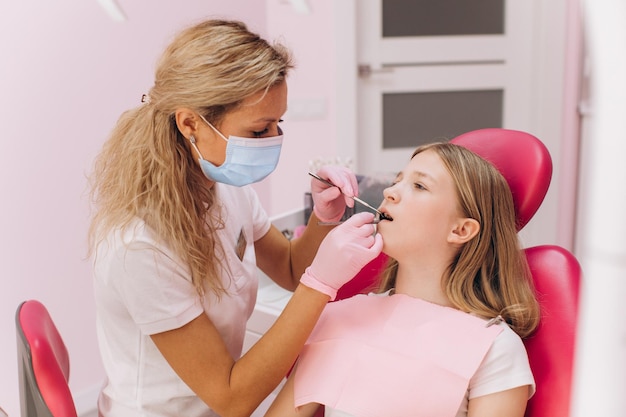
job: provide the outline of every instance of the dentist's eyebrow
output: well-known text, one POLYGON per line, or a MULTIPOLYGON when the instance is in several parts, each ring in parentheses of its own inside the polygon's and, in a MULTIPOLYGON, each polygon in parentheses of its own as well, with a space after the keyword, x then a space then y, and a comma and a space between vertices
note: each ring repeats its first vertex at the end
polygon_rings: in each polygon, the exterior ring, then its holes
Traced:
POLYGON ((254 123, 261 122, 278 122, 282 120, 282 118, 264 117, 253 121, 254 123))

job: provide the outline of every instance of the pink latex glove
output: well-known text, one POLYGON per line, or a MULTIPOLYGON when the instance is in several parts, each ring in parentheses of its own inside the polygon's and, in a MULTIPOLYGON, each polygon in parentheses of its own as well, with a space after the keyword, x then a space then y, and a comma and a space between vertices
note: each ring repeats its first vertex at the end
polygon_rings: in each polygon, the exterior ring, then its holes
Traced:
POLYGON ((336 186, 332 187, 314 178, 311 181, 311 191, 314 204, 313 210, 319 220, 325 222, 332 222, 340 220, 344 213, 346 206, 353 207, 355 202, 349 196, 358 196, 358 183, 355 174, 346 167, 328 165, 321 168, 316 174, 332 183, 336 186))
POLYGON ((366 212, 356 214, 342 224, 338 226, 329 233, 322 242, 312 263, 302 276, 300 283, 330 296, 331 301, 335 299, 338 289, 353 278, 364 266, 381 253, 383 245, 382 236, 375 232, 375 226, 371 223, 374 219, 374 214, 366 212))

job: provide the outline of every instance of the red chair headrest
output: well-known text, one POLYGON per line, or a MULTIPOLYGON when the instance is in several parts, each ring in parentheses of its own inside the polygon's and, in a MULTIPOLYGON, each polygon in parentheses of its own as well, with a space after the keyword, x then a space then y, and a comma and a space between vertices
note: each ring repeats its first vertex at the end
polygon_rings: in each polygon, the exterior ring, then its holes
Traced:
POLYGON ((451 142, 469 149, 494 165, 502 174, 507 181, 512 192, 516 214, 518 231, 524 227, 536 212, 544 199, 551 181, 552 171, 552 163, 550 155, 545 145, 536 137, 526 132, 497 128, 487 128, 464 133, 451 140, 451 142))

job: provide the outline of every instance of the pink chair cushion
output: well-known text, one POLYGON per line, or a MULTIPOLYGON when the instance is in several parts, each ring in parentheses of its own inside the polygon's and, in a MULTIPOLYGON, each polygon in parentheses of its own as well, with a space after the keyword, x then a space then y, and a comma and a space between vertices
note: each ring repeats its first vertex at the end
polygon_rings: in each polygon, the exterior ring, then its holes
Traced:
POLYGON ((536 212, 544 199, 549 186, 552 174, 552 163, 549 152, 543 143, 533 135, 520 131, 495 128, 489 128, 472 131, 462 134, 451 140, 452 143, 468 148, 490 162, 503 174, 511 189, 515 205, 518 231, 524 227, 536 212))
POLYGON ((30 300, 23 303, 20 309, 18 322, 30 348, 32 359, 32 367, 40 393, 53 416, 66 417, 77 417, 76 410, 68 384, 70 365, 68 352, 62 339, 45 306, 38 301, 30 300))

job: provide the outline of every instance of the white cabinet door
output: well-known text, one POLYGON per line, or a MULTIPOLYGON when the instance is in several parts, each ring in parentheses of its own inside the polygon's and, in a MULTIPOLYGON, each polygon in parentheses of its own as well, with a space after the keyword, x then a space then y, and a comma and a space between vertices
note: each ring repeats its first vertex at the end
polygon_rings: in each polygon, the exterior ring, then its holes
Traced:
POLYGON ((531 99, 531 57, 533 34, 533 0, 486 0, 478 2, 462 0, 358 0, 357 5, 357 58, 359 65, 358 98, 358 133, 357 172, 371 175, 395 172, 403 167, 416 145, 443 138, 451 138, 466 131, 487 127, 504 127, 530 131, 531 99))

